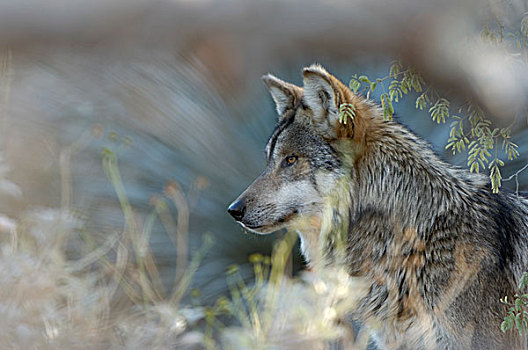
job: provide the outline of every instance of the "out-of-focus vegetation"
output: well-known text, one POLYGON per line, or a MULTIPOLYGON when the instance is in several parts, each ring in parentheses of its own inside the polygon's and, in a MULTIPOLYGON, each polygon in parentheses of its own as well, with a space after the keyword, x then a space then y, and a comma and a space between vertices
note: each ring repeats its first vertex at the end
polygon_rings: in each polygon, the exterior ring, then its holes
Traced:
MULTIPOLYGON (((323 348, 347 339, 350 344, 356 343, 358 349, 367 347, 368 336, 362 335, 357 339, 347 319, 348 312, 353 309, 365 287, 360 280, 352 278, 343 270, 321 270, 303 275, 301 279, 292 279, 286 271, 291 267, 291 252, 297 236, 290 232, 277 242, 271 258, 257 253, 249 257, 254 270, 254 281, 247 285, 235 264, 226 270, 229 295, 218 298, 214 305, 202 305, 199 290, 189 291, 190 282, 201 261, 214 244, 212 236, 206 235, 199 249, 191 253, 191 259, 179 259, 172 285, 161 279, 150 243, 151 230, 156 221, 161 221, 180 255, 187 256, 189 204, 198 193, 184 193, 176 183, 168 183, 164 195, 152 196, 151 210, 146 216, 136 212, 130 203, 120 173, 117 154, 129 142, 126 138, 117 150, 102 149, 103 168, 116 193, 125 220, 122 229, 114 232, 89 232, 83 220, 67 206, 28 211, 15 220, 2 216, 0 223, 2 229, 0 276, 5 283, 0 290, 3 317, 0 338, 4 346, 11 348, 68 349, 145 349, 188 349, 195 348, 264 349, 274 347, 295 349, 300 346, 310 349, 323 348), (167 202, 173 202, 178 210, 176 219, 167 210, 167 202)), ((67 179, 68 165, 65 160, 63 171, 63 181, 67 179)), ((14 188, 18 187, 4 176, 3 180, 14 188)), ((64 183, 62 189, 71 194, 68 183, 64 183)), ((101 126, 96 126, 94 134, 102 134, 101 126)), ((110 133, 112 140, 119 137, 110 133)))
POLYGON ((514 295, 513 300, 508 300, 507 296, 501 299, 501 303, 505 304, 508 308, 508 313, 501 325, 501 331, 506 332, 515 329, 519 332, 520 335, 526 337, 523 339, 528 340, 527 331, 528 333, 528 272, 525 272, 519 282, 518 288, 519 292, 514 295))
MULTIPOLYGON (((0 336, 3 346, 15 349, 93 349, 112 348, 135 349, 202 348, 204 341, 203 333, 190 329, 203 317, 203 308, 186 306, 182 301, 200 261, 213 244, 211 236, 205 236, 201 248, 192 253, 190 261, 180 259, 172 285, 166 288, 166 281, 162 281, 149 242, 154 221, 163 218, 168 226, 174 223, 166 210, 167 201, 173 201, 179 209, 177 223, 167 231, 182 254, 187 250, 187 200, 177 185, 169 184, 165 196, 153 196, 151 212, 145 216, 138 215, 130 204, 120 176, 116 153, 104 148, 102 158, 105 171, 115 190, 125 218, 122 230, 107 232, 90 232, 80 216, 68 206, 34 209, 20 215, 17 219, 1 217, 1 241, 0 270, 2 283, 0 307, 3 315, 0 336)), ((67 180, 68 164, 64 155, 62 182, 67 180)), ((61 186, 66 193, 72 193, 67 181, 61 186)), ((17 187, 4 176, 2 180, 13 188, 17 187)), ((65 151, 70 155, 71 147, 65 151)))

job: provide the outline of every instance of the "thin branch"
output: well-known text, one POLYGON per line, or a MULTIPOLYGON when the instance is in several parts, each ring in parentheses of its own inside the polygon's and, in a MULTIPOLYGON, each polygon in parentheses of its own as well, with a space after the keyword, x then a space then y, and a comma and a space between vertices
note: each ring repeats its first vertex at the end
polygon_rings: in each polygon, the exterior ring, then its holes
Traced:
POLYGON ((506 179, 503 179, 503 182, 509 181, 515 178, 516 186, 516 193, 518 200, 519 198, 519 182, 518 177, 520 173, 528 168, 528 163, 523 166, 523 167, 506 179))
POLYGON ((528 168, 528 163, 523 166, 523 167, 506 179, 503 179, 503 181, 509 181, 513 179, 514 177, 518 177, 519 174, 528 168))

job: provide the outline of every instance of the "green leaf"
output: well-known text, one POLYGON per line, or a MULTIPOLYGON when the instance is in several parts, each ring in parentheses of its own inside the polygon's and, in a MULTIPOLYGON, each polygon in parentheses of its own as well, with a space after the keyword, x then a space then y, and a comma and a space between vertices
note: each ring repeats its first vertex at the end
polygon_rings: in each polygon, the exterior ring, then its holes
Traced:
POLYGON ((355 80, 356 81, 353 81, 352 86, 352 90, 354 93, 358 93, 357 92, 361 86, 361 83, 359 81, 355 80))
POLYGON ((480 173, 479 172, 479 167, 477 162, 472 162, 474 163, 470 163, 470 172, 480 173))
POLYGON ((389 71, 389 75, 393 77, 394 77, 400 73, 402 68, 402 66, 400 62, 399 61, 394 61, 390 67, 389 71))
POLYGON ((358 80, 357 75, 353 75, 349 83, 349 86, 352 91, 353 91, 355 95, 361 86, 361 82, 358 80))
POLYGON ((403 94, 407 94, 409 92, 408 85, 407 81, 403 81, 402 79, 402 82, 400 84, 400 88, 403 94))
POLYGON ((501 330, 504 334, 507 331, 511 329, 510 324, 508 319, 505 319, 501 324, 501 330))
POLYGON ((420 110, 423 110, 427 105, 427 104, 425 100, 425 93, 422 93, 416 100, 416 108, 420 110))
POLYGON ((502 178, 498 164, 501 164, 497 161, 492 162, 493 166, 491 169, 490 177, 492 188, 492 192, 494 193, 498 193, 498 191, 501 186, 501 180, 502 178))
POLYGON ((385 120, 392 120, 392 117, 394 113, 394 109, 391 101, 388 94, 384 92, 381 96, 381 101, 384 119, 385 120))
POLYGON ((517 298, 515 301, 514 305, 516 313, 517 312, 523 311, 522 310, 522 302, 520 298, 517 298))
POLYGON ((372 84, 371 83, 368 77, 364 75, 361 75, 358 79, 358 80, 368 84, 372 84))
POLYGON ((421 84, 422 82, 420 77, 416 74, 414 74, 411 80, 411 84, 414 90, 418 93, 422 92, 422 88, 421 84))
POLYGON ((438 124, 442 123, 445 123, 447 117, 448 119, 449 115, 449 101, 443 98, 439 98, 429 110, 429 112, 433 120, 434 122, 435 120, 438 124))
POLYGON ((520 335, 521 334, 523 333, 522 320, 522 316, 519 312, 515 317, 515 324, 520 335))
POLYGON ((353 122, 355 115, 355 107, 353 104, 349 103, 342 103, 339 107, 339 122, 343 124, 347 124, 347 120, 349 119, 353 122))
POLYGON ((381 102, 383 113, 383 118, 384 120, 388 120, 388 112, 385 99, 385 94, 382 94, 381 97, 381 102))
POLYGON ((520 291, 521 290, 526 287, 528 286, 528 272, 524 272, 520 279, 518 287, 520 291))

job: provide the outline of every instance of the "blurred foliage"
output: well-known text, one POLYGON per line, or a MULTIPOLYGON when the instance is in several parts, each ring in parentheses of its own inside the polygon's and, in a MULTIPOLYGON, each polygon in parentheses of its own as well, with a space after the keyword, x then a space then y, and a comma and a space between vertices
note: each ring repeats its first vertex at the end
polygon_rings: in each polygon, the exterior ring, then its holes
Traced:
MULTIPOLYGON (((103 168, 115 190, 125 218, 125 225, 123 232, 128 234, 128 240, 131 244, 135 255, 135 267, 138 272, 140 293, 134 293, 127 288, 129 297, 136 302, 141 297, 144 303, 153 303, 164 299, 177 306, 189 287, 192 277, 198 268, 200 262, 207 251, 211 248, 213 242, 211 235, 205 235, 202 247, 195 252, 187 266, 187 257, 188 211, 187 202, 178 185, 171 182, 166 189, 166 196, 172 200, 178 210, 178 219, 175 224, 167 215, 167 203, 164 198, 156 197, 152 200, 153 208, 146 218, 141 230, 126 193, 119 169, 117 153, 107 148, 102 149, 103 168), (169 294, 165 289, 154 260, 149 244, 153 225, 156 219, 160 219, 165 224, 166 230, 177 249, 179 258, 172 289, 169 294)), ((127 146, 132 141, 128 138, 123 138, 123 145, 127 146)))
MULTIPOLYGON (((221 330, 221 348, 232 349, 307 348, 313 349, 326 348, 339 344, 357 349, 365 349, 368 343, 369 336, 365 331, 355 335, 353 327, 348 319, 349 312, 355 308, 367 289, 361 278, 352 277, 342 268, 327 267, 303 273, 300 277, 292 278, 287 271, 293 246, 297 238, 296 232, 289 232, 275 246, 271 258, 256 254, 250 256, 250 262, 254 265, 255 282, 248 286, 238 273, 238 269, 234 266, 228 269, 229 298, 220 298, 215 310, 221 313, 226 312, 237 321, 238 326, 232 325, 221 330)), ((215 347, 210 343, 210 349, 215 347)))
POLYGON ((501 324, 501 331, 506 332, 515 328, 516 328, 520 335, 527 335, 528 329, 528 272, 525 272, 522 276, 518 286, 519 292, 514 295, 513 301, 508 300, 507 295, 499 301, 509 307, 508 314, 504 319, 504 320, 501 324))
POLYGON ((70 205, 64 194, 71 195, 71 177, 68 170, 70 158, 90 142, 88 135, 99 137, 103 131, 99 125, 61 153, 61 177, 63 196, 60 208, 42 208, 23 213, 16 219, 0 216, 0 231, 9 233, 0 237, 0 277, 2 281, 0 306, 3 316, 0 325, 0 342, 8 348, 71 349, 98 349, 102 348, 131 349, 203 348, 204 336, 197 326, 205 318, 204 307, 195 305, 186 305, 181 301, 189 292, 190 282, 198 268, 200 262, 213 244, 212 236, 206 234, 201 245, 187 261, 187 222, 189 213, 187 203, 193 199, 174 183, 168 185, 164 196, 154 196, 151 202, 151 211, 144 216, 135 210, 128 199, 118 165, 118 156, 132 141, 128 138, 121 139, 117 133, 109 133, 109 140, 118 144, 117 151, 107 146, 102 151, 103 168, 115 191, 125 220, 121 230, 106 232, 90 232, 79 214, 70 205), (179 260, 172 286, 167 287, 166 282, 161 279, 150 242, 153 225, 158 219, 165 223, 167 232, 175 244, 177 252, 186 258, 179 260), (178 212, 177 221, 173 219, 167 208, 172 201, 178 212))

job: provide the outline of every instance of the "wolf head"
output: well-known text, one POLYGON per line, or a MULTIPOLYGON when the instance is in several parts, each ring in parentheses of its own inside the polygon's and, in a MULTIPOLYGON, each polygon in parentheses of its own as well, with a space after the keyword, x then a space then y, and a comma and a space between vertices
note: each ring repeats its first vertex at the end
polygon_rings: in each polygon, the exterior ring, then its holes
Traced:
POLYGON ((266 146, 267 165, 263 173, 229 206, 228 211, 243 227, 260 234, 266 234, 285 227, 301 230, 303 225, 315 226, 319 222, 327 197, 331 195, 342 178, 349 180, 352 175, 352 165, 361 147, 361 128, 360 113, 366 102, 361 98, 355 95, 342 83, 319 65, 313 65, 303 70, 303 88, 299 87, 281 80, 269 74, 262 78, 274 100, 279 117, 278 123, 266 146), (354 120, 339 120, 340 107, 346 104, 355 112, 354 120))

